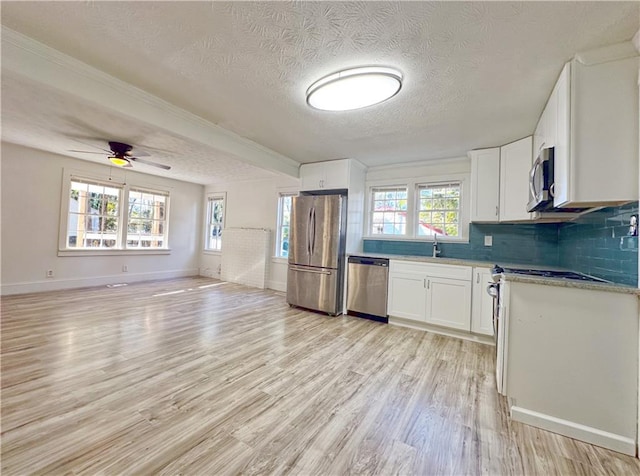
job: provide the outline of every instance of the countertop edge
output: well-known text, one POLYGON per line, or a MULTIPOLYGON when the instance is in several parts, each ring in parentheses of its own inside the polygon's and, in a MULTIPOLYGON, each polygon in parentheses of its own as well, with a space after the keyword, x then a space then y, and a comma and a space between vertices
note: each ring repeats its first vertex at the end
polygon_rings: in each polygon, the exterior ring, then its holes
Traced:
MULTIPOLYGON (((504 275, 506 281, 528 283, 563 287, 581 289, 629 294, 640 296, 640 288, 614 283, 603 283, 544 277, 512 274, 506 273, 504 275)), ((479 261, 456 258, 421 256, 368 253, 365 252, 361 253, 350 253, 346 256, 357 256, 375 258, 384 258, 392 260, 437 264, 465 266, 490 269, 494 266, 494 262, 479 261)), ((505 264, 501 262, 501 266, 512 267, 528 267, 532 265, 505 264)))

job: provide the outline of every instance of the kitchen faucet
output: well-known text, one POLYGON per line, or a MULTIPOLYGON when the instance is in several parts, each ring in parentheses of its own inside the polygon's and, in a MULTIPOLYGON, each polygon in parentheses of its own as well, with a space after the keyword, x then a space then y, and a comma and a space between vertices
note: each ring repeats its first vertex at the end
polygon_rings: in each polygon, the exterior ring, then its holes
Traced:
POLYGON ((437 235, 434 234, 433 249, 432 257, 435 258, 442 252, 438 248, 437 235))

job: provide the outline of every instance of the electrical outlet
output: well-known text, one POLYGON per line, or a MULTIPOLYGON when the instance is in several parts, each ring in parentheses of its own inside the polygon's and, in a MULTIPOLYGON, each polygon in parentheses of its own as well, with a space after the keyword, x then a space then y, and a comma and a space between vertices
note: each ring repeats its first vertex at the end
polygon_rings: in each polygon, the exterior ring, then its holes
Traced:
POLYGON ((123 265, 122 268, 122 272, 128 272, 128 267, 127 265, 123 265))
POLYGON ((484 246, 492 247, 492 236, 490 235, 485 235, 484 238, 484 246))
POLYGON ((53 278, 54 276, 54 271, 52 270, 47 270, 46 273, 46 277, 49 278, 53 278))

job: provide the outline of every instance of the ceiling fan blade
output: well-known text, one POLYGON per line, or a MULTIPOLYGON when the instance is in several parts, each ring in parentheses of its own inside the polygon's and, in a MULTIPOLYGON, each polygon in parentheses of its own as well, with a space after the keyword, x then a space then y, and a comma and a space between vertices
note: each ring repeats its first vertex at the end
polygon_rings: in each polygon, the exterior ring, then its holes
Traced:
POLYGON ((143 157, 150 156, 152 155, 144 150, 143 150, 136 147, 133 147, 129 154, 126 155, 131 156, 141 156, 143 157))
POLYGON ((169 170, 172 168, 169 166, 152 162, 147 160, 141 159, 134 157, 128 157, 129 160, 135 161, 144 164, 160 168, 165 170, 169 170))
MULTIPOLYGON (((109 149, 106 149, 100 146, 86 142, 82 140, 81 141, 79 137, 69 135, 69 137, 73 139, 75 141, 92 148, 103 151, 110 154, 113 152, 109 149)), ((98 141, 102 143, 108 142, 102 139, 96 139, 96 141, 98 141)), ((89 139, 91 138, 87 138, 81 137, 84 139, 89 139)), ((76 151, 79 152, 84 152, 82 151, 76 151)))
POLYGON ((104 152, 97 152, 81 150, 66 150, 69 152, 83 153, 90 154, 95 154, 104 155, 104 152))

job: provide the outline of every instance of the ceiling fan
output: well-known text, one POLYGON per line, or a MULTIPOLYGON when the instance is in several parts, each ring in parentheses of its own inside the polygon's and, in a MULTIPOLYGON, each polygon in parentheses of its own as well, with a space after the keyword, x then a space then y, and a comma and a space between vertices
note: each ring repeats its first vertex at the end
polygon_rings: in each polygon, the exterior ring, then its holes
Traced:
MULTIPOLYGON (((111 150, 104 149, 100 149, 109 154, 107 158, 112 164, 121 167, 133 167, 132 163, 137 162, 166 170, 171 170, 170 166, 157 163, 137 157, 134 157, 133 146, 128 144, 114 141, 107 141, 111 150)), ((80 150, 69 150, 69 152, 76 152, 96 154, 102 154, 102 152, 96 152, 80 150)), ((137 149, 136 148, 135 155, 150 156, 147 152, 137 149)))

